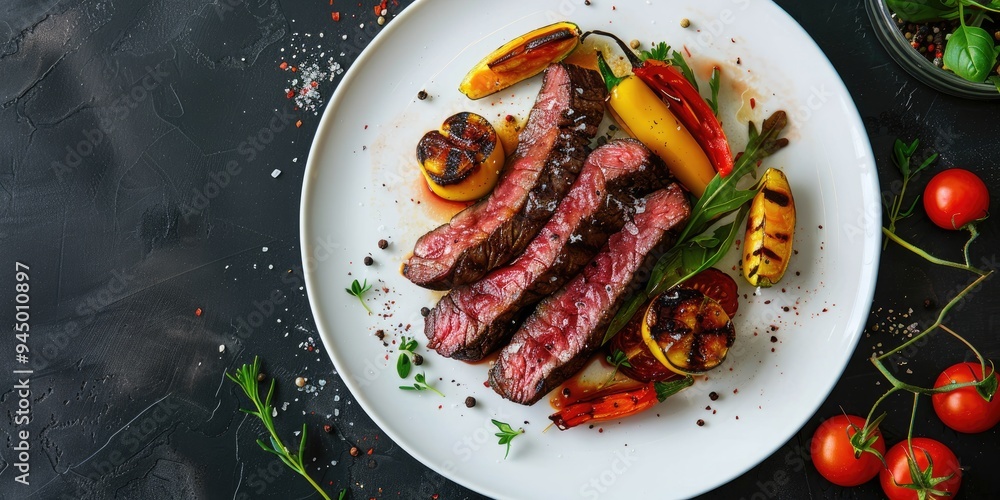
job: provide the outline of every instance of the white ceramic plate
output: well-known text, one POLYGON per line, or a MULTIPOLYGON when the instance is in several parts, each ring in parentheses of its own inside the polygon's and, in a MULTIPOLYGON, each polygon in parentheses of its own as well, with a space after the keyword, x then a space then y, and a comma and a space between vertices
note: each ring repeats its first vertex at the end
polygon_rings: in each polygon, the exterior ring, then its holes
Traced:
MULTIPOLYGON (((838 379, 857 342, 870 307, 879 255, 878 185, 870 146, 855 106, 835 71, 808 35, 776 5, 761 0, 657 1, 583 4, 583 0, 513 1, 421 0, 404 10, 371 44, 348 71, 325 112, 309 158, 302 200, 301 240, 309 297, 325 347, 355 397, 381 428, 417 459, 453 480, 487 495, 506 498, 689 497, 723 484, 757 464, 786 442, 812 415, 838 379), (791 145, 766 163, 784 169, 792 185, 798 210, 795 259, 780 286, 749 294, 737 316, 738 339, 723 367, 654 410, 633 418, 565 431, 546 427, 551 409, 545 400, 529 408, 506 402, 484 385, 488 366, 451 361, 421 348, 427 362, 419 368, 446 396, 400 391, 393 343, 386 349, 372 334, 382 328, 392 342, 404 334, 415 336, 425 345, 419 308, 432 307, 439 294, 420 289, 402 278, 398 270, 419 235, 446 220, 449 210, 429 201, 422 190, 414 156, 415 144, 424 132, 438 127, 447 116, 461 110, 476 111, 497 122, 506 114, 525 117, 539 86, 538 77, 481 101, 469 101, 455 89, 465 72, 489 51, 521 33, 561 19, 573 20, 584 29, 604 29, 644 43, 665 40, 677 48, 685 47, 702 79, 714 64, 723 68, 722 117, 735 144, 743 144, 747 118, 759 121, 778 108, 789 111, 791 145), (525 428, 505 461, 491 417, 525 428), (377 284, 365 297, 377 315, 369 316, 344 289, 355 278, 377 284), (467 395, 479 400, 473 409, 463 405, 467 395), (371 253, 376 263, 368 268, 361 261, 371 253), (431 95, 426 101, 415 98, 422 88, 431 95), (376 241, 385 238, 391 246, 381 251, 376 241), (678 26, 681 18, 692 20, 688 30, 678 26), (711 390, 722 395, 717 402, 709 400, 711 390)), ((732 268, 739 252, 732 252, 724 268, 732 268)))

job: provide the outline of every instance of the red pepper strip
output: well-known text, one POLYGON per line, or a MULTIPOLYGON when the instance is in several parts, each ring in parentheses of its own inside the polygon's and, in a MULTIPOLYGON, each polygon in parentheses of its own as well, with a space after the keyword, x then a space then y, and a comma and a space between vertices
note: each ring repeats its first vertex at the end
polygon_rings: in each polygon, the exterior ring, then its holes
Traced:
POLYGON ((606 420, 624 417, 644 411, 654 406, 659 402, 655 388, 655 383, 649 383, 636 389, 601 395, 565 406, 559 411, 549 417, 561 431, 593 420, 606 420))
POLYGON ((729 145, 720 123, 708 104, 680 71, 673 66, 663 64, 659 61, 647 60, 640 66, 633 67, 633 73, 644 82, 666 102, 674 114, 688 130, 706 153, 720 177, 725 177, 732 171, 734 163, 729 145))

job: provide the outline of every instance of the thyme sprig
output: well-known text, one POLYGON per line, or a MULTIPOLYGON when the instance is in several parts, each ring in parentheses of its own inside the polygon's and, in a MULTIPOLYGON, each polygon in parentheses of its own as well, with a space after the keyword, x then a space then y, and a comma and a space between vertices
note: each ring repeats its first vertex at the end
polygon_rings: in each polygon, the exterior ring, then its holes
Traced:
POLYGON ((307 425, 303 423, 299 445, 297 453, 292 453, 283 443, 277 433, 272 417, 274 410, 271 404, 276 382, 272 378, 270 387, 264 400, 260 399, 258 379, 260 372, 260 359, 256 356, 252 364, 245 364, 236 370, 235 375, 226 372, 225 376, 241 387, 254 406, 254 410, 240 409, 244 413, 254 416, 260 419, 269 434, 269 443, 257 438, 257 444, 265 451, 279 457, 283 463, 306 479, 320 494, 326 500, 331 499, 308 474, 304 464, 304 456, 307 431, 307 425))

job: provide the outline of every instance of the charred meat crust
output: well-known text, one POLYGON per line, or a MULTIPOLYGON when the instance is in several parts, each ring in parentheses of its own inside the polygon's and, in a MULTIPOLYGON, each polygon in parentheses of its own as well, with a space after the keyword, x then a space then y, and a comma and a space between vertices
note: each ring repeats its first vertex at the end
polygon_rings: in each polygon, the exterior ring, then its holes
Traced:
POLYGON ((416 242, 413 255, 403 268, 404 275, 414 283, 425 288, 443 290, 478 280, 491 270, 506 263, 521 253, 554 212, 560 199, 566 194, 583 164, 604 113, 605 88, 599 73, 572 65, 556 64, 546 70, 541 90, 524 129, 520 134, 518 148, 505 169, 497 186, 489 196, 455 215, 451 221, 427 233, 416 242))
POLYGON ((606 327, 632 289, 647 278, 643 272, 656 252, 674 240, 676 230, 683 226, 690 212, 690 207, 682 190, 675 184, 646 197, 645 211, 636 214, 634 223, 628 223, 623 230, 613 235, 595 258, 575 277, 561 289, 541 302, 501 352, 489 375, 489 385, 502 396, 517 403, 531 405, 577 372, 600 346, 606 327))
POLYGON ((590 154, 577 180, 552 217, 522 254, 508 265, 497 268, 475 283, 458 287, 441 299, 425 320, 425 334, 429 340, 428 346, 446 357, 473 361, 481 359, 505 342, 530 312, 530 307, 560 288, 583 268, 603 246, 610 235, 619 230, 633 214, 639 198, 673 181, 662 161, 639 142, 631 139, 611 141, 590 154))

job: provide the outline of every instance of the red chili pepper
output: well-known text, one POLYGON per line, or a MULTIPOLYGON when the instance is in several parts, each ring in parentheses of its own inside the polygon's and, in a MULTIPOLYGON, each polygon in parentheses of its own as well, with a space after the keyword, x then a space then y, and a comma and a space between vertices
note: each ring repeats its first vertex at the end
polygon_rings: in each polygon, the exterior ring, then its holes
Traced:
POLYGON ((564 406, 562 409, 549 417, 561 431, 594 420, 604 420, 615 419, 639 413, 653 407, 659 402, 655 388, 655 383, 649 383, 636 389, 599 395, 595 397, 564 406))
POLYGON ((720 123, 707 102, 675 66, 662 64, 657 61, 647 60, 641 66, 633 68, 633 73, 654 90, 667 104, 684 126, 688 129, 707 155, 720 176, 724 177, 732 171, 733 160, 729 145, 720 123))
POLYGON ((721 124, 712 109, 698 91, 676 67, 665 62, 652 59, 640 60, 625 42, 610 33, 596 30, 592 33, 608 36, 616 40, 628 57, 633 66, 633 73, 655 91, 704 150, 718 174, 723 178, 732 171, 734 162, 730 148, 721 124))

